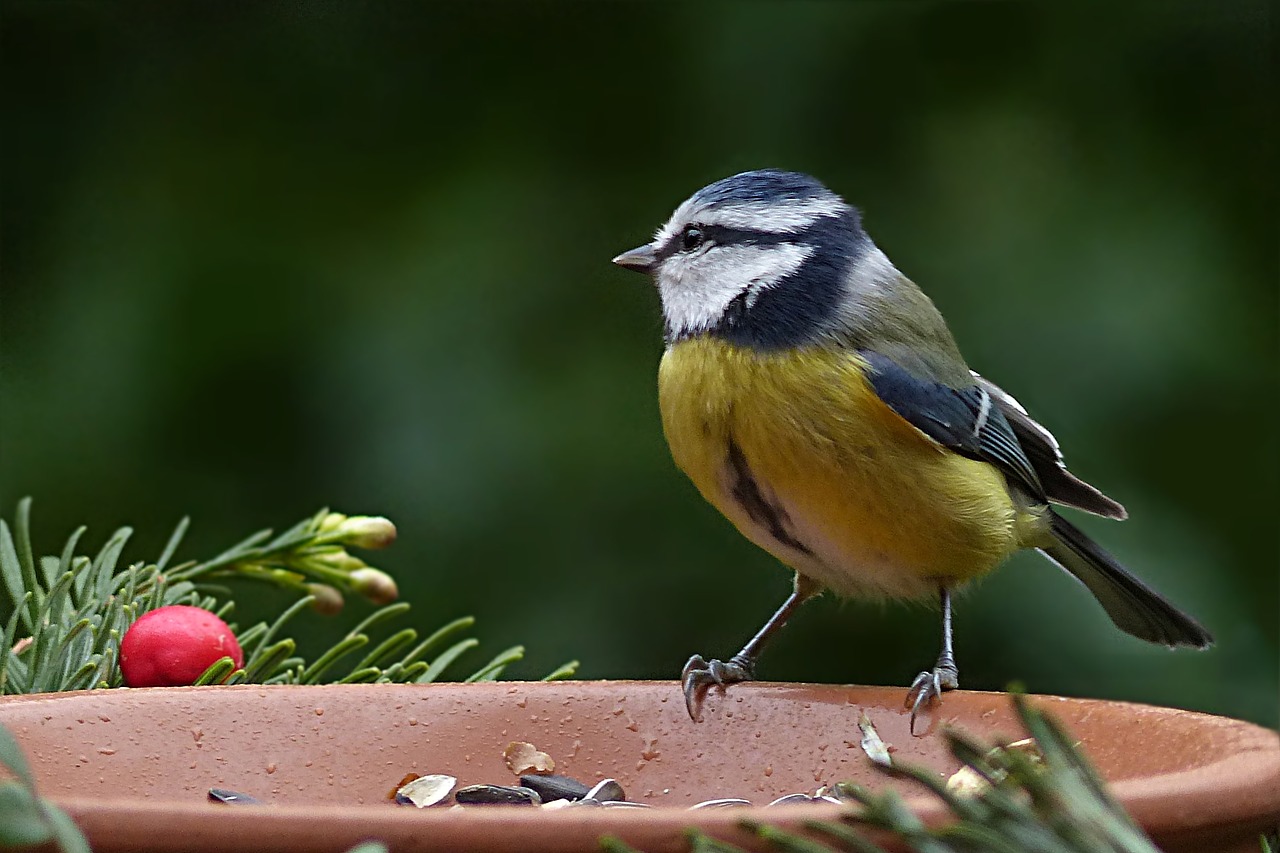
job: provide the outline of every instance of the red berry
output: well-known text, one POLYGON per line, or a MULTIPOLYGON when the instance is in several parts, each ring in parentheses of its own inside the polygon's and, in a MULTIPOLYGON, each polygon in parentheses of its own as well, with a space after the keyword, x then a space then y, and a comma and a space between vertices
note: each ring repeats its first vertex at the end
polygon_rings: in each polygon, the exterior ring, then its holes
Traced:
POLYGON ((211 665, 223 657, 230 657, 238 668, 243 665, 243 653, 232 631, 224 621, 210 611, 198 607, 183 605, 170 605, 148 612, 135 621, 125 633, 120 646, 120 667, 126 684, 131 687, 174 686, 191 685, 211 665))

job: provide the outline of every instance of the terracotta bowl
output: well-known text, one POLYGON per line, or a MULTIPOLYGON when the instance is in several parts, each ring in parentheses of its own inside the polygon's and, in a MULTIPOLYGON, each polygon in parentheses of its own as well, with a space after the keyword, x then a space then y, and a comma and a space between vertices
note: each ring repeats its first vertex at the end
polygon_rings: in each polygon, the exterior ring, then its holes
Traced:
MULTIPOLYGON (((674 682, 594 682, 166 688, 52 694, 0 698, 0 718, 28 753, 42 792, 68 809, 98 851, 338 851, 375 837, 396 850, 595 851, 601 834, 611 833, 648 852, 685 850, 683 830, 693 825, 745 847, 759 846, 736 826, 744 816, 786 825, 836 813, 839 807, 820 805, 687 811, 685 806, 714 797, 743 797, 760 806, 782 795, 845 779, 907 791, 929 820, 943 817, 933 798, 874 772, 859 744, 858 720, 865 711, 896 758, 925 764, 947 775, 958 769, 936 732, 940 722, 960 726, 981 737, 1022 736, 1006 695, 994 693, 950 692, 921 736, 909 735, 901 688, 750 684, 708 697, 703 723, 690 722, 674 682), (510 741, 529 741, 556 759, 558 771, 591 783, 606 776, 620 780, 630 799, 651 803, 656 809, 415 808, 393 806, 386 796, 406 774, 447 773, 461 784, 516 782, 501 753, 510 741), (233 789, 262 799, 262 806, 230 806, 206 801, 209 787, 233 789)), ((1170 709, 1101 701, 1035 697, 1063 721, 1108 780, 1118 798, 1166 851, 1257 850, 1257 833, 1280 824, 1280 738, 1273 732, 1239 721, 1170 709)))

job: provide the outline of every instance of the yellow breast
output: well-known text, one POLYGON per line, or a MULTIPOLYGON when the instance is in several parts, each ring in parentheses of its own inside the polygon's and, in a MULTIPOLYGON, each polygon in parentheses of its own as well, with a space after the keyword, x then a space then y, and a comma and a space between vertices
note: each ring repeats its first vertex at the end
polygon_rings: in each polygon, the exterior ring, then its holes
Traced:
POLYGON ((864 378, 866 363, 854 353, 829 347, 770 354, 702 337, 674 345, 664 354, 659 373, 660 404, 666 436, 674 459, 702 493, 750 539, 793 568, 842 594, 918 597, 934 593, 939 582, 957 583, 988 571, 1026 541, 1037 520, 1034 513, 1016 507, 999 472, 992 466, 948 452, 902 419, 876 396, 864 378))

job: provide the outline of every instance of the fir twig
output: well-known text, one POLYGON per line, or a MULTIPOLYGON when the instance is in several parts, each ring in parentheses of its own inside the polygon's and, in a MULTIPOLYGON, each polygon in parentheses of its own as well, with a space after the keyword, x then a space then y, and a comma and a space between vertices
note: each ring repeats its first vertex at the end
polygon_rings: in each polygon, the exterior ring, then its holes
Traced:
MULTIPOLYGON (((0 695, 120 686, 124 682, 119 668, 119 642, 130 625, 147 612, 171 604, 197 605, 225 618, 235 607, 228 588, 210 581, 221 578, 266 582, 302 593, 276 619, 235 630, 246 660, 240 669, 228 658, 215 663, 199 678, 199 684, 435 681, 478 641, 468 638, 453 643, 433 659, 427 658, 439 645, 475 624, 472 617, 457 618, 418 642, 418 630, 404 627, 375 642, 372 633, 409 613, 408 603, 388 603, 397 594, 392 578, 349 553, 346 548, 382 548, 394 540, 395 528, 386 519, 318 511, 278 535, 262 529, 207 561, 187 561, 170 567, 190 525, 186 517, 177 524, 155 563, 138 562, 122 567, 119 562, 133 532, 128 526, 115 530, 92 558, 77 554, 87 529, 78 527, 54 557, 36 558, 30 539, 30 499, 20 501, 12 526, 0 518, 0 695), (296 641, 280 635, 308 607, 328 613, 343 606, 343 592, 355 592, 381 604, 341 640, 310 663, 296 655, 296 641), (349 655, 373 642, 372 649, 353 665, 340 666, 349 655)), ((521 646, 503 651, 465 679, 473 681, 493 680, 524 654, 521 646)), ((552 677, 564 677, 577 663, 559 668, 552 677)))

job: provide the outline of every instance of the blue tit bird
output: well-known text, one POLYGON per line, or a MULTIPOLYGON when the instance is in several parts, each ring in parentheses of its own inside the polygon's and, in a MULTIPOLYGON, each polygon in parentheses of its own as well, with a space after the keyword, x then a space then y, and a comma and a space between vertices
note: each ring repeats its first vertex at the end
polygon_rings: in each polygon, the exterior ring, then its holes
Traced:
POLYGON ((1067 470, 1056 439, 1009 394, 968 368, 943 318, 928 297, 892 263, 864 232, 859 212, 811 176, 774 169, 741 173, 706 186, 679 205, 651 242, 613 258, 615 265, 651 275, 661 298, 666 344, 657 382, 663 427, 674 460, 702 494, 750 540, 796 572, 793 592, 757 634, 727 662, 694 655, 683 670, 682 685, 689 713, 697 721, 707 689, 752 679, 762 649, 804 601, 827 589, 841 596, 940 598, 942 626, 941 651, 933 668, 916 676, 905 701, 913 716, 960 682, 952 644, 951 592, 1025 547, 1038 550, 1085 585, 1120 629, 1149 642, 1206 648, 1213 640, 1202 626, 1136 577, 1050 505, 1060 504, 1112 519, 1126 518, 1125 508, 1067 470))

